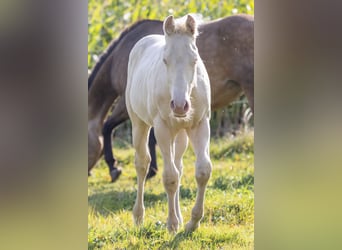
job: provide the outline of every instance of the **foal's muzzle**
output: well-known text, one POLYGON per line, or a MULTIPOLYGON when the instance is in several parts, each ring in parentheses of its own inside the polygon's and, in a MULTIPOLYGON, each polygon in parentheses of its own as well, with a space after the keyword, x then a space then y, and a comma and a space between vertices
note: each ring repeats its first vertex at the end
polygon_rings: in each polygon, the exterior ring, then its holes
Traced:
POLYGON ((173 99, 170 104, 171 109, 176 117, 185 117, 190 108, 190 105, 188 101, 186 101, 183 103, 179 105, 179 104, 177 105, 173 99))

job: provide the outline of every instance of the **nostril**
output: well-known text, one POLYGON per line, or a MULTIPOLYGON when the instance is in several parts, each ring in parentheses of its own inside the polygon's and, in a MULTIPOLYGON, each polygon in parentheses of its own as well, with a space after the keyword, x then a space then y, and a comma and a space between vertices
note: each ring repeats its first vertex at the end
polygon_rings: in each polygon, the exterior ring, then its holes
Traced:
POLYGON ((174 110, 175 109, 175 105, 173 99, 170 104, 171 109, 174 110))
POLYGON ((184 107, 184 111, 187 112, 189 109, 189 104, 186 100, 184 107))

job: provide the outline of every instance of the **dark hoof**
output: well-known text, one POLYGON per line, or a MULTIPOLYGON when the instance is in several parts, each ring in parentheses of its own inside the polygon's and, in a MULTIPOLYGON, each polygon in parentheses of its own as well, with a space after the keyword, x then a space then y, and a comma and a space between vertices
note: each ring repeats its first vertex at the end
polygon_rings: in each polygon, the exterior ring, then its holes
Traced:
POLYGON ((147 173, 146 179, 149 179, 155 176, 156 175, 158 170, 156 168, 152 167, 150 167, 149 170, 148 175, 147 173))
POLYGON ((121 168, 116 168, 110 172, 111 177, 112 181, 113 182, 114 182, 118 179, 122 172, 121 168))
POLYGON ((91 176, 91 172, 89 170, 88 173, 88 177, 91 176))

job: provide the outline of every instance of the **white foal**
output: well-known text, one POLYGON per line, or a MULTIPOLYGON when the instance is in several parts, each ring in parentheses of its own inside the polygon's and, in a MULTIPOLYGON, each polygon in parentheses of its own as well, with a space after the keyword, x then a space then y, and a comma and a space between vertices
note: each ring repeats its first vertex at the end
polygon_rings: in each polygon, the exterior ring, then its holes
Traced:
POLYGON ((176 232, 183 221, 179 203, 179 189, 182 172, 182 157, 187 147, 189 138, 196 155, 196 179, 198 187, 196 202, 192 212, 191 219, 185 227, 186 231, 194 231, 203 217, 204 197, 206 186, 211 174, 212 167, 209 155, 209 149, 210 129, 209 125, 210 113, 210 85, 208 75, 199 55, 196 45, 197 26, 195 20, 190 14, 176 21, 171 15, 164 20, 164 36, 158 35, 147 36, 137 42, 130 54, 128 66, 128 72, 126 94, 126 105, 132 123, 133 145, 136 151, 135 158, 135 163, 138 179, 138 188, 136 200, 133 210, 134 219, 136 224, 142 224, 144 216, 143 196, 145 179, 150 161, 150 157, 147 145, 147 140, 150 128, 154 127, 157 141, 162 153, 164 163, 163 182, 168 198, 168 212, 167 227, 170 232, 176 232))

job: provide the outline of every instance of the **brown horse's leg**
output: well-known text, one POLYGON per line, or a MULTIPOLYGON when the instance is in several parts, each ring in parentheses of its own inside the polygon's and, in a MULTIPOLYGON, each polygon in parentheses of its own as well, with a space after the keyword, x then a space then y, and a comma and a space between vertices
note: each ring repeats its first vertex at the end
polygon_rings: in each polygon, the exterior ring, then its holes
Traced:
POLYGON ((149 138, 148 144, 151 157, 151 160, 148 173, 146 177, 147 179, 151 178, 156 175, 158 169, 157 165, 156 154, 156 139, 154 134, 154 130, 155 129, 151 128, 149 138))
POLYGON ((103 122, 107 114, 109 109, 118 95, 114 89, 110 88, 110 84, 107 80, 100 77, 100 80, 96 80, 93 85, 89 90, 88 95, 88 176, 90 171, 95 165, 103 153, 103 138, 102 134, 103 122), (103 91, 104 88, 107 91, 103 91))
POLYGON ((116 167, 115 166, 116 161, 113 154, 112 149, 112 133, 113 129, 117 127, 117 126, 125 121, 129 118, 126 107, 125 103, 125 99, 124 97, 120 97, 120 99, 116 105, 112 113, 108 119, 106 121, 103 127, 102 133, 104 141, 104 148, 103 148, 105 160, 109 168, 109 170, 111 177, 112 182, 115 182, 117 180, 121 173, 121 169, 116 167))
POLYGON ((98 160, 101 156, 102 152, 102 137, 100 137, 96 127, 97 127, 98 122, 94 121, 96 122, 92 122, 88 123, 88 176, 90 176, 90 170, 94 167, 98 160))
MULTIPOLYGON (((104 146, 103 151, 105 160, 109 168, 109 170, 113 183, 117 180, 121 173, 121 169, 115 167, 116 160, 113 154, 112 149, 112 133, 113 129, 123 122, 127 120, 128 118, 126 107, 123 107, 121 101, 125 99, 123 97, 120 101, 120 105, 115 107, 112 114, 107 120, 104 125, 102 133, 104 141, 104 146)), ((150 132, 148 145, 151 157, 151 161, 148 173, 146 178, 149 179, 156 175, 158 169, 157 165, 156 154, 156 143, 153 127, 150 132)))
POLYGON ((242 89, 246 96, 248 100, 249 106, 251 107, 253 114, 254 112, 254 68, 255 67, 251 68, 246 72, 248 72, 245 76, 245 77, 239 80, 242 89))
POLYGON ((253 114, 254 112, 254 86, 252 85, 250 86, 248 86, 244 92, 248 100, 249 106, 251 107, 253 114))

